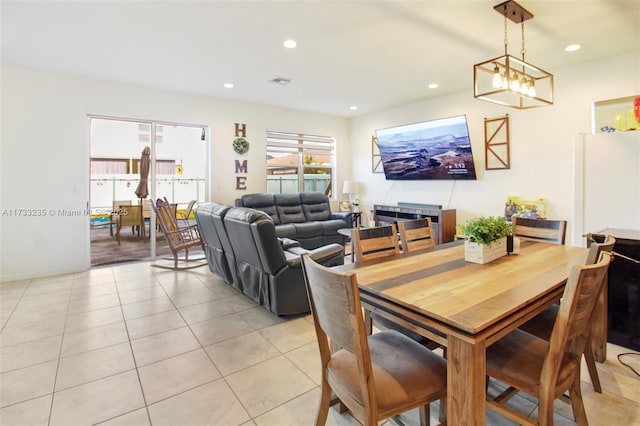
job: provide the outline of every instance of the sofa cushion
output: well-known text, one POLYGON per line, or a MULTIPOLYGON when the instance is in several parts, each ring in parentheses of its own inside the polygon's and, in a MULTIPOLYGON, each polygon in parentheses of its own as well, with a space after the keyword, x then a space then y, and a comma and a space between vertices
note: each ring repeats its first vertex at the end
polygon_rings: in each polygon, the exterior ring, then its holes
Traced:
POLYGON ((296 230, 294 224, 279 224, 281 225, 276 225, 276 231, 277 237, 282 238, 287 238, 295 240, 296 238, 296 230))
POLYGON ((275 200, 276 210, 281 224, 306 222, 306 218, 301 204, 299 194, 275 194, 275 200))
POLYGON ((327 196, 322 193, 314 192, 305 192, 300 194, 300 198, 305 216, 307 221, 323 221, 329 219, 331 211, 327 196))
POLYGON ((258 194, 251 194, 243 195, 240 200, 239 207, 246 207, 256 209, 264 212, 269 215, 276 225, 281 223, 278 214, 275 204, 274 195, 269 193, 260 193, 258 194))
POLYGON ((296 230, 296 240, 306 239, 323 235, 323 227, 322 222, 304 222, 302 223, 297 223, 293 224, 296 230))
POLYGON ((347 228, 347 224, 345 220, 339 219, 330 219, 332 220, 327 220, 320 222, 323 227, 323 235, 328 236, 333 236, 338 234, 338 230, 343 228, 347 228))

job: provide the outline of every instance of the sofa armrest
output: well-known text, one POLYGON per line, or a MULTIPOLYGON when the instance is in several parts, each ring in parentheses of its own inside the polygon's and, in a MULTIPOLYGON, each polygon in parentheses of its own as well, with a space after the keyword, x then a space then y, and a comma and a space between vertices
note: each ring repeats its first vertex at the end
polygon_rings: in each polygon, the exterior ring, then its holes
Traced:
POLYGON ((300 243, 298 241, 288 238, 282 237, 278 237, 278 239, 284 251, 291 249, 291 248, 300 247, 300 243))
POLYGON ((294 247, 285 251, 285 256, 290 267, 301 267, 301 254, 308 253, 311 258, 317 262, 325 266, 333 266, 344 263, 344 248, 341 244, 333 243, 311 250, 307 250, 300 247, 294 247))
POLYGON ((346 221, 348 229, 353 227, 353 212, 332 212, 329 218, 332 219, 341 219, 346 221))

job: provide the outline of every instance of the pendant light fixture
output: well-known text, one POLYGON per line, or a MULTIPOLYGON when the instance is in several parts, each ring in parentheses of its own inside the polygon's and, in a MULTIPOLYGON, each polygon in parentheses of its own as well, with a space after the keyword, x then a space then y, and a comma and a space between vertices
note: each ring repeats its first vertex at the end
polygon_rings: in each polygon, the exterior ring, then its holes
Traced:
POLYGON ((519 109, 526 109, 543 106, 552 105, 554 97, 554 88, 553 75, 546 71, 525 61, 525 45, 524 22, 533 18, 532 14, 513 0, 509 0, 494 6, 494 10, 504 16, 504 55, 474 65, 474 97, 483 100, 519 109), (521 25, 521 59, 511 56, 508 52, 507 19, 521 25))

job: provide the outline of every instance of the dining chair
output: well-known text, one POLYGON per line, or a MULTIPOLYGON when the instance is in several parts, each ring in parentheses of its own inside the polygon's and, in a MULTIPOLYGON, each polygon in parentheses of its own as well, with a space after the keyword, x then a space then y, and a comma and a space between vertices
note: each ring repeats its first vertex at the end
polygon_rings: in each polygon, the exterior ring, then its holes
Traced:
POLYGON ((520 217, 512 217, 513 231, 514 236, 524 239, 563 245, 565 243, 567 220, 562 220, 533 219, 520 217))
POLYGON ((355 250, 356 260, 359 262, 399 255, 399 249, 396 225, 392 225, 368 228, 356 228, 352 233, 352 250, 355 250))
POLYGON ((446 403, 446 360, 394 330, 383 331, 367 336, 364 323, 357 280, 355 272, 339 272, 319 264, 307 254, 302 254, 303 271, 319 348, 322 369, 321 398, 316 417, 316 425, 325 425, 333 391, 337 398, 366 426, 377 425, 380 420, 395 416, 414 408, 419 408, 421 426, 430 423, 429 403, 439 399, 441 405, 446 403), (329 341, 338 349, 332 353, 329 341))
POLYGON ((486 365, 487 375, 507 384, 509 388, 496 397, 487 401, 489 408, 521 424, 553 425, 553 410, 554 400, 569 390, 569 397, 576 423, 580 425, 588 425, 582 399, 580 379, 580 364, 589 331, 591 315, 602 287, 611 258, 610 253, 603 252, 598 262, 592 265, 574 265, 569 274, 549 342, 519 329, 515 330, 486 348, 486 365), (538 398, 538 423, 524 415, 508 408, 504 404, 520 390, 538 398))
MULTIPOLYGON (((548 341, 550 338, 559 309, 559 304, 554 304, 518 328, 548 341)), ((597 393, 602 393, 602 389, 598 373, 595 362, 595 356, 593 350, 591 339, 591 333, 588 333, 587 340, 584 350, 585 360, 594 389, 597 393)), ((585 264, 590 265, 595 264, 600 257, 601 252, 611 253, 616 242, 614 236, 607 236, 602 243, 593 242, 590 247, 585 264)), ((603 284, 601 292, 594 296, 598 299, 598 303, 606 303, 606 284, 603 284)))
MULTIPOLYGON (((360 228, 352 230, 352 249, 356 254, 356 260, 361 261, 367 261, 373 259, 382 259, 386 257, 391 257, 399 254, 398 240, 394 225, 372 228, 360 228)), ((388 329, 397 331, 431 350, 441 347, 439 344, 415 332, 371 311, 370 316, 378 329, 384 330, 388 329)), ((402 226, 403 221, 398 221, 398 227, 402 226)), ((412 232, 413 228, 411 223, 408 227, 412 232)), ((411 233, 411 239, 415 239, 415 234, 411 233)), ((403 243, 403 248, 408 246, 403 243)))
POLYGON ((435 240, 432 225, 431 218, 424 218, 415 220, 401 221, 397 222, 398 229, 400 236, 403 252, 408 252, 430 248, 435 246, 435 240))

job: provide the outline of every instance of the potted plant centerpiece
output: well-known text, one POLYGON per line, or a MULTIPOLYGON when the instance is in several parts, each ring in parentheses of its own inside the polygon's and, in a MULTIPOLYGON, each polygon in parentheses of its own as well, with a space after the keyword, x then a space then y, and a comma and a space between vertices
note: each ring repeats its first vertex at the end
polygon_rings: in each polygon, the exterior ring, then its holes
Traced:
POLYGON ((507 254, 507 237, 512 235, 512 225, 503 217, 479 217, 468 220, 460 228, 465 237, 465 260, 470 262, 484 264, 503 256, 507 254))

